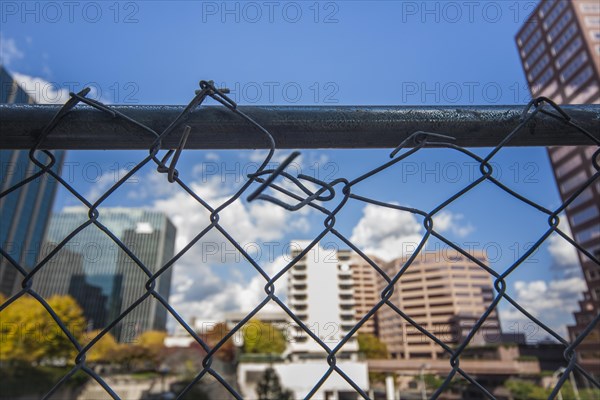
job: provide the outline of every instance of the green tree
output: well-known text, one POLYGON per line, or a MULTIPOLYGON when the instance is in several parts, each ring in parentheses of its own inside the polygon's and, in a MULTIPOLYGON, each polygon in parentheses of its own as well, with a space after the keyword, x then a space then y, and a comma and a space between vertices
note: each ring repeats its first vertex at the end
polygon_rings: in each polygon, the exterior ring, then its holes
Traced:
POLYGON ((552 391, 544 388, 533 383, 522 380, 516 379, 508 379, 505 383, 505 387, 508 389, 515 400, 540 400, 547 399, 552 391))
POLYGON ((385 359, 389 358, 386 344, 382 342, 375 336, 371 334, 365 333, 360 333, 357 335, 357 339, 360 352, 364 353, 367 359, 385 359))
MULTIPOLYGON (((2 348, 0 355, 0 362, 35 362, 45 359, 58 358, 73 359, 76 353, 76 349, 48 312, 35 298, 22 296, 3 310, 0 314, 0 344, 2 348)), ((46 301, 77 340, 81 339, 86 323, 82 310, 73 298, 69 296, 53 296, 46 301)))
POLYGON ((252 319, 245 324, 243 328, 243 336, 244 340, 243 349, 244 353, 263 354, 280 354, 285 350, 287 345, 284 334, 270 323, 266 323, 256 319, 252 319))
POLYGON ((279 377, 273 368, 269 366, 265 371, 261 379, 257 385, 256 392, 258 396, 258 400, 293 400, 293 391, 283 388, 280 383, 279 377))

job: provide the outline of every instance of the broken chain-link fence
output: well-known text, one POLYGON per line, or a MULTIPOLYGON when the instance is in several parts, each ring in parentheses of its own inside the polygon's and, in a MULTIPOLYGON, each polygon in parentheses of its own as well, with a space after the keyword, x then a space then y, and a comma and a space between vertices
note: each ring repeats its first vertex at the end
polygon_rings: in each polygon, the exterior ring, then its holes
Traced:
MULTIPOLYGON (((572 340, 564 338, 533 315, 508 294, 505 279, 518 268, 555 232, 600 268, 599 257, 580 245, 559 228, 559 215, 584 191, 600 182, 600 140, 595 132, 578 125, 563 108, 544 98, 531 101, 510 131, 506 131, 501 140, 492 144, 493 137, 486 142, 491 149, 485 158, 456 143, 442 128, 439 132, 416 131, 403 139, 391 153, 388 161, 357 177, 325 181, 303 174, 296 176, 285 170, 301 152, 295 151, 276 168, 267 168, 279 144, 274 135, 227 96, 225 90, 216 88, 212 82, 202 81, 195 97, 167 127, 158 131, 130 116, 123 110, 86 98, 89 90, 71 94, 71 98, 33 139, 36 144, 30 149, 29 158, 40 170, 0 193, 0 200, 45 175, 49 175, 80 201, 88 210, 89 219, 61 241, 29 271, 1 247, 0 253, 22 277, 22 289, 0 306, 0 312, 24 295, 31 295, 46 309, 77 351, 73 367, 43 398, 49 398, 78 371, 82 371, 98 382, 111 397, 120 398, 100 374, 86 363, 86 354, 112 329, 147 298, 154 297, 206 352, 200 371, 178 395, 180 399, 207 375, 211 375, 235 398, 242 398, 234 382, 230 382, 211 366, 218 350, 268 303, 274 302, 313 340, 323 349, 328 369, 304 397, 311 398, 332 374, 339 374, 362 398, 369 398, 369 394, 352 380, 337 364, 337 355, 358 329, 382 307, 388 307, 437 345, 448 357, 451 370, 431 398, 438 398, 459 375, 480 392, 483 397, 494 398, 493 394, 471 374, 461 368, 461 356, 475 335, 502 300, 508 302, 563 346, 566 368, 553 390, 551 397, 556 396, 571 372, 577 371, 593 386, 600 388, 598 380, 579 364, 578 347, 596 327, 600 318, 599 314, 572 340), (81 343, 43 297, 34 290, 33 283, 37 275, 61 249, 80 232, 91 224, 102 230, 145 274, 145 292, 86 345, 81 343), (196 243, 212 230, 220 232, 264 279, 264 299, 215 344, 210 346, 159 292, 156 286, 157 279, 172 267, 196 243), (282 277, 327 235, 333 235, 343 242, 373 268, 385 284, 374 307, 362 317, 337 345, 332 348, 310 329, 275 292, 276 285, 282 285, 282 277), (180 187, 210 214, 209 223, 180 251, 157 271, 153 273, 128 246, 99 220, 99 206, 145 165, 155 165, 158 171, 165 174, 168 182, 180 187), (452 347, 420 324, 391 299, 396 284, 422 250, 429 238, 436 238, 487 272, 494 281, 495 294, 487 309, 477 320, 470 331, 458 346, 452 347), (500 273, 434 229, 433 217, 454 201, 472 191, 484 182, 491 183, 515 199, 547 216, 548 228, 527 251, 500 273), (261 136, 253 140, 268 151, 260 165, 228 200, 217 207, 212 206, 181 179, 177 167, 178 160, 193 132, 186 120, 209 97, 225 106, 216 113, 224 119, 226 111, 245 124, 248 130, 261 136), (92 107, 94 111, 110 117, 109 124, 135 130, 139 138, 152 139, 148 155, 92 203, 54 170, 55 157, 48 149, 53 141, 53 134, 69 115, 70 122, 77 117, 79 103, 92 107), (579 135, 579 142, 599 147, 592 155, 593 174, 557 209, 548 209, 511 189, 494 176, 492 161, 500 149, 535 134, 540 116, 557 131, 568 130, 570 135, 579 135), (422 210, 380 200, 355 193, 354 186, 403 161, 412 155, 428 147, 444 148, 448 151, 460 152, 478 165, 480 176, 431 210, 422 210), (282 207, 288 212, 296 212, 307 206, 323 214, 324 225, 320 233, 283 268, 272 277, 219 222, 219 214, 234 202, 241 199, 251 202, 268 202, 273 207, 282 207), (423 219, 425 233, 413 252, 394 275, 389 275, 372 259, 336 228, 336 218, 349 199, 410 213, 423 219), (172 143, 176 135, 181 135, 177 147, 159 156, 167 139, 172 143), (327 205, 338 194, 342 199, 333 208, 327 205), (281 184, 284 179, 298 190, 290 190, 290 186, 281 184)), ((224 147, 235 148, 237 143, 223 134, 224 147)), ((361 147, 350 139, 338 147, 361 147)), ((102 148, 102 138, 97 137, 95 147, 102 148)), ((348 114, 346 120, 361 117, 348 114)), ((491 127, 496 121, 484 121, 491 127)), ((218 123, 213 125, 216 131, 220 130, 218 123)), ((89 131, 96 128, 90 122, 89 131)), ((592 126, 598 127, 597 117, 592 126)))

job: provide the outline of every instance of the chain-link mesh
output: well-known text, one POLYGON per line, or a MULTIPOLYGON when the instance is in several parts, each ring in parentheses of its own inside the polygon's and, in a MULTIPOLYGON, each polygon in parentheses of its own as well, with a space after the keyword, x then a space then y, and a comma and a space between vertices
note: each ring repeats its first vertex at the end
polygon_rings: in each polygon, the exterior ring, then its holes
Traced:
POLYGON ((277 145, 270 133, 250 117, 239 110, 236 104, 211 82, 202 81, 195 97, 184 110, 164 131, 159 133, 102 103, 85 97, 90 90, 70 94, 71 98, 45 127, 29 154, 30 159, 40 170, 0 194, 1 199, 44 175, 50 175, 87 207, 89 219, 74 230, 59 243, 31 270, 27 270, 12 257, 6 249, 0 248, 0 252, 23 277, 21 290, 0 306, 0 312, 24 295, 33 296, 47 311, 78 352, 74 360, 75 365, 43 398, 49 398, 78 371, 82 371, 99 383, 111 397, 120 398, 102 376, 86 364, 86 354, 112 329, 147 298, 154 297, 206 352, 201 369, 176 398, 182 398, 207 375, 214 377, 234 398, 241 399, 235 383, 227 381, 212 365, 215 353, 269 302, 274 302, 313 340, 325 351, 328 369, 304 397, 311 398, 332 374, 339 374, 362 398, 370 398, 337 364, 337 355, 360 327, 382 307, 388 307, 447 353, 451 370, 431 398, 438 398, 459 375, 480 391, 482 397, 494 398, 491 392, 460 366, 461 357, 475 335, 503 299, 509 303, 564 346, 564 357, 567 367, 555 386, 550 397, 555 398, 572 371, 578 371, 593 386, 600 389, 600 383, 578 363, 578 347, 595 328, 600 318, 598 314, 573 341, 566 340, 507 294, 506 278, 518 268, 555 232, 600 268, 600 260, 559 228, 559 216, 584 190, 600 180, 600 140, 577 124, 558 106, 545 97, 533 100, 524 109, 519 123, 485 158, 452 143, 452 137, 436 133, 416 132, 401 143, 390 155, 391 159, 380 166, 354 179, 341 178, 326 182, 307 175, 292 176, 285 169, 300 152, 294 152, 275 169, 267 169, 277 145), (32 283, 39 272, 77 233, 91 225, 98 227, 128 256, 147 277, 144 293, 88 343, 83 346, 45 299, 33 289, 32 283), (180 315, 156 289, 157 279, 168 270, 193 246, 212 230, 220 232, 243 256, 264 279, 265 298, 214 345, 210 346, 180 315), (333 349, 309 328, 274 291, 284 275, 328 234, 338 238, 369 264, 386 283, 375 306, 363 316, 333 349), (152 273, 128 246, 99 221, 99 206, 122 185, 144 166, 154 163, 158 171, 167 174, 168 181, 179 186, 210 213, 210 224, 159 270, 152 273), (487 272, 494 279, 495 297, 460 344, 453 348, 413 319, 402 308, 391 301, 395 286, 422 250, 429 238, 436 238, 455 250, 487 272), (94 202, 90 202, 52 168, 56 160, 50 151, 42 150, 45 142, 66 115, 81 102, 111 116, 116 124, 135 125, 154 138, 149 154, 94 202), (225 202, 214 208, 180 179, 176 165, 191 129, 184 125, 187 115, 209 97, 217 101, 261 133, 269 150, 257 171, 225 202), (513 190, 494 177, 492 162, 497 153, 518 135, 535 133, 536 116, 541 113, 554 118, 557 122, 576 130, 599 149, 594 152, 592 162, 595 173, 558 208, 550 210, 513 190), (500 274, 488 265, 435 230, 433 218, 450 204, 485 182, 489 182, 517 200, 547 216, 548 228, 526 252, 500 274), (429 211, 388 203, 354 193, 353 187, 427 147, 441 147, 464 154, 479 165, 480 176, 429 211), (277 273, 271 276, 219 222, 219 214, 243 195, 248 202, 265 201, 292 213, 308 206, 324 215, 324 227, 309 244, 277 273), (336 228, 336 218, 349 199, 410 213, 424 219, 425 232, 413 253, 407 258, 393 277, 336 228), (162 139, 183 128, 180 146, 158 159, 162 139), (342 193, 343 199, 332 210, 326 205, 338 193, 342 193), (290 181, 300 190, 294 191, 279 183, 283 178, 290 181), (40 153, 45 153, 49 161, 40 162, 40 153), (308 189, 316 185, 317 190, 308 189))

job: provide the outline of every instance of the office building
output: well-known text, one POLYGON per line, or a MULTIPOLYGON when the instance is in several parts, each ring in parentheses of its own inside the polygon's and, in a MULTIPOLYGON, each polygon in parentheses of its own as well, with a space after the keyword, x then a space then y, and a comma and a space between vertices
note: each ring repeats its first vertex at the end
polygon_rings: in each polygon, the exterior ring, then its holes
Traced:
MULTIPOLYGON (((600 2, 587 0, 560 1, 554 0, 545 0, 540 2, 530 17, 516 35, 516 41, 526 77, 533 97, 545 96, 559 104, 600 104, 600 2)), ((588 146, 566 147, 549 147, 548 152, 562 201, 566 200, 587 180, 596 172, 590 160, 598 147, 588 146)), ((565 210, 576 242, 598 258, 600 251, 600 182, 596 182, 584 192, 565 210)), ((600 310, 600 266, 579 251, 579 258, 588 289, 580 302, 580 308, 575 314, 575 325, 568 328, 571 341, 590 323, 600 310)), ((597 326, 578 348, 580 363, 591 372, 600 375, 600 326, 597 326)))
MULTIPOLYGON (((338 258, 340 262, 347 262, 352 273, 352 278, 354 297, 355 320, 359 322, 367 313, 373 309, 380 299, 380 292, 378 291, 377 280, 383 280, 375 269, 365 260, 356 253, 349 250, 338 250, 338 258)), ((377 335, 377 314, 373 314, 361 327, 357 332, 369 334, 377 335)), ((382 261, 373 255, 368 257, 378 265, 382 266, 382 261)), ((349 278, 344 275, 345 280, 349 278)))
MULTIPOLYGON (((567 217, 574 241, 600 260, 600 179, 579 195, 566 209, 567 217)), ((583 147, 579 146, 568 147, 553 147, 548 149, 561 200, 566 201, 587 180, 596 172, 591 161, 592 154, 598 149, 590 146, 583 147)), ((575 325, 567 327, 572 341, 590 324, 600 311, 600 265, 588 257, 582 252, 578 252, 579 260, 587 287, 587 291, 583 295, 583 299, 579 301, 579 309, 574 313, 575 325)), ((581 364, 589 371, 600 376, 600 325, 596 327, 578 347, 578 354, 581 364)))
MULTIPOLYGON (((422 327, 450 346, 459 344, 465 337, 493 300, 493 286, 490 274, 475 263, 458 253, 450 255, 443 251, 433 253, 420 253, 402 275, 397 283, 390 301, 422 327)), ((378 311, 379 337, 386 344, 391 357, 401 359, 428 359, 432 360, 449 357, 444 350, 387 305, 378 311)), ((472 344, 481 345, 488 343, 498 343, 500 339, 500 328, 497 312, 494 310, 471 341, 472 344)), ((382 269, 390 276, 394 276, 404 265, 406 258, 399 258, 383 265, 382 269)), ((487 259, 482 251, 472 254, 485 263, 487 259)), ((380 292, 387 284, 383 280, 379 285, 380 292)))
MULTIPOLYGON (((57 186, 56 179, 44 175, 8 194, 0 199, 0 247, 20 266, 26 271, 30 270, 36 265, 37 255, 41 248, 44 235, 52 208, 57 186)), ((16 184, 40 170, 29 158, 29 151, 23 150, 0 150, 0 193, 4 192, 16 184)), ((33 104, 34 100, 26 93, 0 64, 0 103, 12 104, 16 103, 33 104)), ((7 297, 16 293, 21 287, 20 283, 23 277, 7 258, 0 254, 0 293, 7 297)), ((55 163, 52 169, 55 173, 59 173, 65 156, 65 151, 54 151, 55 163)), ((49 162, 49 158, 42 152, 37 152, 36 156, 40 161, 45 163, 49 162)))
MULTIPOLYGON (((78 299, 93 329, 101 329, 117 317, 146 292, 145 284, 149 279, 140 267, 107 235, 93 224, 85 228, 69 241, 64 248, 57 253, 40 272, 44 274, 34 277, 34 289, 44 296, 59 294, 70 294, 78 299), (60 283, 46 275, 61 276, 60 283)), ((164 214, 148 210, 125 208, 100 208, 98 220, 126 245, 151 273, 158 271, 174 255, 175 227, 164 214)), ((152 297, 143 301, 120 322, 113 332, 118 341, 129 342, 146 330, 165 330, 167 310, 152 297)), ((67 207, 61 212, 52 215, 46 239, 50 247, 60 242, 70 233, 88 219, 88 209, 81 207, 67 207)), ((172 267, 157 278, 155 290, 168 301, 170 292, 172 267)))
POLYGON ((540 3, 516 35, 516 41, 527 81, 533 97, 545 96, 560 104, 597 103, 600 99, 600 5, 597 1, 585 0, 547 0, 540 3))

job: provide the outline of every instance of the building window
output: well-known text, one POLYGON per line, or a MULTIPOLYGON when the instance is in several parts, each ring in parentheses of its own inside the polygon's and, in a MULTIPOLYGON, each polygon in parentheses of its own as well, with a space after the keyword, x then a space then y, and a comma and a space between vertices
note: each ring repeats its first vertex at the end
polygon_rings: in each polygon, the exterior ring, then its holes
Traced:
MULTIPOLYGON (((569 10, 561 17, 552 29, 548 32, 548 36, 551 42, 552 42, 558 37, 560 33, 571 20, 573 16, 573 14, 571 10, 569 10)), ((574 24, 571 25, 574 26, 574 24)))
POLYGON ((596 3, 590 3, 584 3, 580 4, 580 10, 584 13, 599 13, 600 11, 600 4, 596 3))
POLYGON ((591 27, 600 27, 600 17, 594 16, 586 16, 585 18, 585 22, 586 26, 591 27))
MULTIPOLYGON (((571 104, 580 104, 585 103, 594 95, 600 90, 600 87, 595 83, 591 83, 590 85, 586 85, 580 93, 576 94, 578 95, 571 100, 571 104)), ((593 176, 596 172, 592 165, 590 163, 590 170, 593 176)))
POLYGON ((599 42, 600 40, 600 30, 593 30, 589 32, 591 37, 591 40, 597 42, 599 42))
POLYGON ((521 52, 522 56, 526 56, 538 43, 541 38, 542 38, 542 34, 541 30, 537 30, 531 37, 527 43, 523 48, 521 52))
POLYGON ((561 81, 564 82, 568 80, 588 59, 587 53, 584 51, 579 53, 568 65, 563 71, 560 75, 561 81))
POLYGON ((556 169, 556 173, 557 177, 561 177, 569 173, 570 172, 582 163, 581 157, 578 153, 575 156, 569 159, 564 163, 557 168, 556 169))
POLYGON ((574 147, 566 146, 562 146, 554 149, 556 150, 552 151, 551 151, 550 155, 553 161, 556 163, 572 152, 577 149, 574 147))
POLYGON ((600 237, 600 226, 594 226, 592 227, 584 230, 576 234, 576 240, 580 243, 584 243, 600 237))
POLYGON ((541 18, 542 18, 546 15, 547 15, 550 10, 554 5, 557 1, 555 0, 547 0, 549 1, 542 2, 538 13, 541 18))
POLYGON ((593 206, 589 207, 580 212, 573 215, 571 219, 573 225, 578 225, 585 222, 590 220, 598 216, 599 212, 597 206, 593 206))
POLYGON ((579 89, 581 86, 593 76, 593 71, 591 66, 587 66, 584 70, 574 77, 571 81, 567 83, 567 86, 564 92, 569 96, 579 89))
POLYGON ((551 47, 551 51, 554 56, 559 53, 562 49, 574 36, 578 32, 577 27, 575 23, 572 23, 558 39, 553 43, 551 47))
POLYGON ((560 69, 567 63, 578 50, 582 47, 583 43, 581 37, 577 37, 562 53, 556 60, 556 68, 560 69))
POLYGON ((562 12, 568 5, 568 1, 560 1, 548 15, 544 22, 543 21, 544 29, 548 30, 549 27, 555 22, 558 17, 562 12))
POLYGON ((545 85, 551 80, 554 75, 554 71, 552 68, 548 68, 535 82, 532 82, 532 84, 539 87, 543 87, 545 85))
POLYGON ((547 54, 539 60, 539 61, 532 69, 528 76, 530 81, 533 81, 537 75, 541 72, 542 72, 545 67, 550 63, 550 58, 548 54, 547 54))
POLYGON ((600 259, 600 245, 594 245, 587 248, 586 249, 588 252, 598 259, 600 259))
POLYGON ((543 43, 538 47, 526 58, 525 63, 525 68, 530 69, 536 61, 544 52, 547 46, 543 43))
POLYGON ((593 195, 591 190, 592 189, 588 188, 581 193, 571 202, 567 208, 567 209, 572 210, 572 209, 577 207, 591 199, 592 199, 593 195))
POLYGON ((586 180, 587 176, 586 172, 585 171, 581 171, 574 176, 565 181, 560 185, 562 194, 563 193, 567 193, 576 188, 586 180))
POLYGON ((537 27, 537 19, 535 19, 531 21, 526 23, 526 26, 521 35, 518 39, 518 43, 522 46, 537 27))

